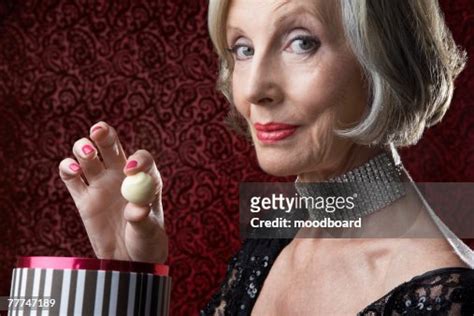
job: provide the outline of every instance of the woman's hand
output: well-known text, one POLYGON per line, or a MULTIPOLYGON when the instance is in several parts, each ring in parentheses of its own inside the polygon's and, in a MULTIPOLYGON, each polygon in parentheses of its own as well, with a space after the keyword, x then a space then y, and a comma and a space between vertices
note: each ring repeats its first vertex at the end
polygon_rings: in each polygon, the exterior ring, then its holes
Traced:
POLYGON ((168 238, 165 231, 163 210, 161 201, 162 183, 160 174, 150 153, 145 150, 138 150, 127 159, 114 128, 103 122, 99 122, 90 129, 90 139, 82 138, 76 141, 73 147, 73 153, 76 159, 66 158, 59 165, 59 173, 73 199, 82 219, 96 256, 101 259, 110 259, 162 263, 166 260, 168 252, 168 238), (121 184, 125 177, 136 174, 141 171, 149 174, 152 178, 156 193, 154 201, 150 205, 142 206, 130 203, 121 196, 121 184))

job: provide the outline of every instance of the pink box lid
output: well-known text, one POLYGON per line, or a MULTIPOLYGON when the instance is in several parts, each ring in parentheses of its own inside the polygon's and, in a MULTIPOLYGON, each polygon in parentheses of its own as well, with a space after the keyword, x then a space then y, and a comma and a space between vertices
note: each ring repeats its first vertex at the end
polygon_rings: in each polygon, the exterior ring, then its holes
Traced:
POLYGON ((41 256, 21 256, 17 258, 16 268, 32 268, 55 269, 74 269, 97 270, 102 270, 128 272, 149 273, 162 276, 168 276, 169 268, 167 265, 142 262, 127 261, 106 259, 89 258, 79 257, 63 257, 41 256))

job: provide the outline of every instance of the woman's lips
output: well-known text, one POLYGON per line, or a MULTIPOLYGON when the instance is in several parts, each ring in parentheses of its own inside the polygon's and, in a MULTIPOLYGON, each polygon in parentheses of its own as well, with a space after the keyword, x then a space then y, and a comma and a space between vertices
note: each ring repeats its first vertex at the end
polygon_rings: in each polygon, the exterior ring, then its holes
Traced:
POLYGON ((269 143, 267 144, 275 143, 288 137, 292 135, 296 130, 299 126, 281 123, 275 123, 271 122, 266 124, 255 123, 254 126, 257 132, 256 135, 259 140, 264 143, 269 143))

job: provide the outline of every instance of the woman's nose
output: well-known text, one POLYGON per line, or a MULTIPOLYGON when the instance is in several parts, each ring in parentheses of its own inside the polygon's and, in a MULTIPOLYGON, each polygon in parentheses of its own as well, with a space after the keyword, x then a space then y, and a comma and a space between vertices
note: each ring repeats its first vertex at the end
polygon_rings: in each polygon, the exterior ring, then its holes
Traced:
POLYGON ((255 56, 251 62, 250 70, 246 88, 247 94, 247 101, 252 104, 261 105, 275 104, 281 102, 283 94, 282 90, 282 86, 279 80, 281 75, 280 70, 276 63, 273 63, 271 60, 255 56))

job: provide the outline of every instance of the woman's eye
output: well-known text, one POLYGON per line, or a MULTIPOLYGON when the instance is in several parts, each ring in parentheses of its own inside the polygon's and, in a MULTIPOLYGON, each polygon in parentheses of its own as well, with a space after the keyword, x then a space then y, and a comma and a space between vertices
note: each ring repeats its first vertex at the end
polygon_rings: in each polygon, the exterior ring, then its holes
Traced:
POLYGON ((254 49, 248 46, 240 44, 236 45, 235 45, 231 48, 229 50, 238 60, 245 59, 252 56, 254 53, 254 49))
MULTIPOLYGON (((296 36, 291 42, 289 46, 292 52, 299 54, 313 53, 320 45, 319 40, 310 36, 296 36)), ((249 58, 254 55, 254 49, 249 46, 241 44, 237 44, 227 50, 234 55, 237 60, 244 60, 249 58)))
POLYGON ((320 42, 316 39, 310 36, 296 36, 291 42, 289 46, 294 53, 299 54, 303 54, 307 53, 312 52, 318 48, 320 44, 320 42))

